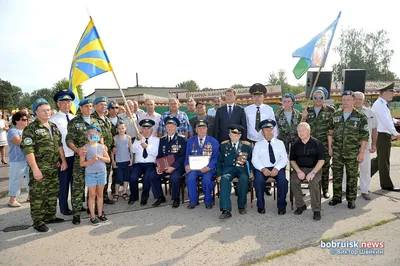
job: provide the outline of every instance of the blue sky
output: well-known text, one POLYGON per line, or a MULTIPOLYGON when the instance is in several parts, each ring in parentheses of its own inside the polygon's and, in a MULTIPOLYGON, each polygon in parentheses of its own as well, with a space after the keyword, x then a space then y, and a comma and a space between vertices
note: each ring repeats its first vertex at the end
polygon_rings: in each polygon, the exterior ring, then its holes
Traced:
MULTIPOLYGON (((224 88, 236 83, 250 85, 256 82, 267 83, 269 72, 285 69, 289 82, 294 84, 298 82, 291 72, 297 60, 291 57, 294 50, 303 45, 334 21, 340 10, 342 14, 332 46, 337 44, 341 29, 349 27, 362 28, 366 31, 387 30, 391 40, 390 47, 395 50, 390 69, 400 76, 400 48, 400 42, 398 14, 391 1, 383 0, 379 1, 259 1, 213 0, 192 1, 186 0, 148 1, 60 1, 0 0, 0 78, 7 80, 28 92, 45 87, 50 87, 61 78, 68 76, 73 53, 80 37, 88 22, 88 17, 85 6, 90 10, 116 74, 122 87, 135 86, 135 73, 139 72, 139 83, 148 86, 174 86, 181 81, 193 79, 202 87, 224 88)), ((111 73, 107 73, 83 83, 84 94, 89 94, 96 88, 116 88, 116 84, 111 73)), ((331 50, 324 70, 330 70, 332 64, 338 61, 338 57, 331 50)), ((305 82, 303 77, 299 82, 305 82)))

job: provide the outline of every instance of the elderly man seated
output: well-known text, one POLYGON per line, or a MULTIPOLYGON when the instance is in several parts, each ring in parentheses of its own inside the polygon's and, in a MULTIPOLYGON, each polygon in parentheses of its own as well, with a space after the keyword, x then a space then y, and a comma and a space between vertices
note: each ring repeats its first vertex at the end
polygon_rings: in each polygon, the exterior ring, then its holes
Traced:
POLYGON ((320 202, 321 192, 319 184, 321 180, 322 172, 321 168, 323 167, 325 161, 324 158, 324 146, 320 141, 310 136, 310 127, 308 123, 303 122, 298 125, 297 129, 300 140, 295 143, 291 149, 290 158, 291 167, 293 168, 290 179, 290 186, 294 196, 296 208, 294 214, 299 215, 305 210, 307 209, 306 205, 304 201, 301 186, 302 181, 307 180, 310 192, 311 202, 311 207, 314 213, 313 219, 317 221, 321 219, 320 210, 320 202))

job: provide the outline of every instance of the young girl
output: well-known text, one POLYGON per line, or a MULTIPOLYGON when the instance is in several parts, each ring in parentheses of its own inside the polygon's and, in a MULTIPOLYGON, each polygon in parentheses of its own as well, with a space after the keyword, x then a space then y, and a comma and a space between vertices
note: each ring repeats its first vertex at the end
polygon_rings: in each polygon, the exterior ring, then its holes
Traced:
POLYGON ((90 142, 83 147, 87 152, 86 157, 80 157, 80 163, 81 167, 85 167, 85 183, 88 188, 89 192, 89 196, 88 205, 90 212, 90 221, 92 225, 99 225, 99 220, 103 222, 107 222, 108 220, 105 215, 102 211, 103 205, 103 190, 106 183, 106 167, 105 163, 109 163, 110 159, 106 149, 104 145, 99 143, 100 140, 101 130, 99 127, 93 126, 88 126, 88 142, 90 142), (98 216, 96 217, 94 210, 95 200, 97 195, 97 202, 98 216))
POLYGON ((132 144, 131 137, 125 134, 126 130, 126 126, 123 122, 119 122, 117 126, 118 135, 114 136, 114 140, 116 145, 117 150, 115 154, 116 155, 112 155, 112 160, 113 168, 116 168, 116 172, 115 193, 113 197, 113 201, 118 201, 119 195, 119 191, 120 185, 123 185, 123 193, 122 197, 125 201, 129 200, 129 196, 126 192, 129 181, 130 172, 129 170, 133 163, 133 154, 130 152, 132 148, 132 144))

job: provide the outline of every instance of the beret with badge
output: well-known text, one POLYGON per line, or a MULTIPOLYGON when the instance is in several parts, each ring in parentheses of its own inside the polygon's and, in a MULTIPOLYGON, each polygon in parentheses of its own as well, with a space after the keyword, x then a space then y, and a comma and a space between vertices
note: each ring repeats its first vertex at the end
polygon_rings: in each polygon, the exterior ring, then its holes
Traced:
POLYGON ((97 97, 93 102, 94 106, 95 105, 98 103, 103 102, 107 103, 108 102, 108 98, 104 96, 100 96, 102 97, 97 97))
POLYGON ((112 100, 108 103, 107 108, 109 110, 110 110, 112 106, 113 105, 118 104, 115 100, 112 100))
POLYGON ((343 90, 342 97, 345 96, 351 96, 355 97, 354 94, 354 92, 350 90, 345 90, 344 92, 343 90))
POLYGON ((79 105, 80 107, 87 104, 91 103, 94 101, 90 98, 85 98, 87 99, 82 99, 79 103, 79 105))
POLYGON ((32 108, 33 113, 36 114, 36 111, 39 106, 43 104, 48 104, 47 100, 46 100, 43 98, 38 98, 40 99, 36 99, 33 103, 32 108))
POLYGON ((282 97, 282 102, 284 98, 290 98, 294 104, 296 102, 295 97, 292 93, 285 93, 282 97))
POLYGON ((101 128, 93 125, 90 125, 86 128, 89 130, 95 130, 99 133, 101 134, 102 132, 101 128))

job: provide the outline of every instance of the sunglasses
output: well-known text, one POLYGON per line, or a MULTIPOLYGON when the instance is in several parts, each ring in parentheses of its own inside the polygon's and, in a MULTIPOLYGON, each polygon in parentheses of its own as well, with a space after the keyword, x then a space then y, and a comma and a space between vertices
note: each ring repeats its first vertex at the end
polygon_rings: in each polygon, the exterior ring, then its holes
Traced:
POLYGON ((111 109, 119 109, 119 107, 111 107, 111 109))
POLYGON ((27 119, 20 119, 20 121, 24 121, 24 122, 29 120, 27 119))
POLYGON ((324 96, 313 96, 314 101, 315 100, 320 99, 320 100, 324 99, 324 96))

